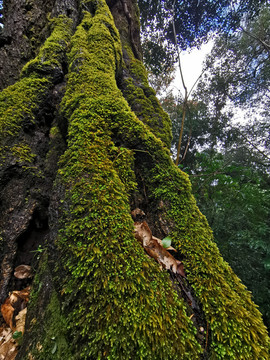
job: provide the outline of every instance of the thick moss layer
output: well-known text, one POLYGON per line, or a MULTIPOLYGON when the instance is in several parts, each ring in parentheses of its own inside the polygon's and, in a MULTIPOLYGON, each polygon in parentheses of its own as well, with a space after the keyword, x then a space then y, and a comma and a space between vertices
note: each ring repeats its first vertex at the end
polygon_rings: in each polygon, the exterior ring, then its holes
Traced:
POLYGON ((94 2, 94 15, 87 13, 72 39, 69 60, 69 77, 66 94, 62 104, 62 112, 69 118, 68 149, 62 157, 56 187, 60 188, 65 187, 65 195, 62 199, 62 214, 57 244, 63 255, 62 262, 68 273, 63 285, 65 311, 68 315, 70 342, 75 350, 75 358, 82 359, 175 359, 198 358, 201 350, 195 339, 193 325, 186 315, 184 305, 173 289, 167 274, 160 271, 158 264, 146 256, 142 248, 135 239, 133 233, 134 228, 130 213, 129 203, 126 190, 129 183, 124 175, 130 164, 130 151, 115 147, 112 141, 112 125, 118 128, 119 111, 125 117, 134 119, 138 126, 147 133, 146 127, 134 116, 116 85, 115 73, 121 61, 121 44, 109 10, 103 1, 94 2), (111 156, 116 152, 129 155, 123 156, 121 164, 111 156))
POLYGON ((126 98, 131 108, 140 120, 144 122, 153 134, 154 134, 163 141, 166 146, 170 149, 172 137, 171 128, 171 122, 168 114, 164 112, 156 96, 155 92, 149 85, 147 79, 147 73, 141 61, 134 58, 134 56, 128 46, 124 46, 124 50, 129 60, 125 60, 129 76, 124 76, 122 87, 124 97, 126 98))
POLYGON ((72 356, 70 352, 70 348, 66 339, 67 335, 67 325, 64 318, 61 313, 61 305, 58 296, 59 296, 53 286, 53 282, 48 262, 48 258, 46 252, 43 252, 42 256, 32 287, 31 295, 27 310, 28 314, 27 316, 26 331, 24 335, 24 342, 16 358, 22 360, 37 359, 41 360, 56 359, 65 359, 72 360, 72 356))
POLYGON ((71 35, 71 21, 61 15, 59 18, 53 20, 53 28, 52 33, 41 48, 37 57, 29 62, 23 69, 21 78, 18 82, 2 91, 0 95, 0 153, 2 166, 6 158, 10 163, 10 155, 17 161, 20 162, 32 163, 35 157, 31 149, 31 139, 24 135, 35 125, 39 126, 37 113, 40 107, 45 103, 48 93, 52 86, 52 82, 62 74, 62 68, 68 42, 71 35), (18 143, 18 138, 24 138, 22 141, 18 143))
POLYGON ((31 60, 23 67, 22 71, 21 76, 42 77, 40 76, 46 77, 50 80, 54 82, 59 82, 64 76, 63 72, 63 68, 65 64, 66 60, 66 50, 72 31, 72 20, 62 15, 58 17, 51 20, 51 25, 53 30, 51 34, 47 39, 44 44, 40 49, 39 53, 36 58, 31 60))
POLYGON ((251 295, 222 258, 213 240, 213 236, 205 218, 198 210, 191 192, 189 183, 185 175, 168 162, 166 166, 162 165, 161 157, 157 157, 156 165, 149 172, 147 177, 149 190, 148 194, 154 204, 161 204, 164 199, 171 205, 160 209, 161 213, 166 212, 166 216, 169 223, 175 223, 175 227, 171 234, 174 244, 185 257, 184 263, 188 278, 202 304, 211 333, 211 347, 212 351, 211 358, 216 359, 269 359, 268 351, 269 341, 266 329, 256 305, 252 302, 251 295))

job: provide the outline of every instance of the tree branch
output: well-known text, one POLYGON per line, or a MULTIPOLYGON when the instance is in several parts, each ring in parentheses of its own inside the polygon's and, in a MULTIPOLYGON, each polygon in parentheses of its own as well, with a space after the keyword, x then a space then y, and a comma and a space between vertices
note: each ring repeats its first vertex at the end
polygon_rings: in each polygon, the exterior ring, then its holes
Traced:
POLYGON ((254 35, 242 27, 240 25, 240 29, 249 36, 255 40, 256 40, 263 46, 266 51, 270 52, 270 45, 268 44, 264 41, 255 35, 254 35))

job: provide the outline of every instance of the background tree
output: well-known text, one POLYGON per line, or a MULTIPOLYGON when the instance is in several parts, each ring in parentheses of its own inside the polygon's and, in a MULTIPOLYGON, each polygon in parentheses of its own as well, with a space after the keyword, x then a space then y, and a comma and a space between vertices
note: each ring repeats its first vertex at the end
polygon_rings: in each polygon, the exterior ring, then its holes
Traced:
POLYGON ((134 1, 108 1, 108 6, 103 0, 28 2, 15 0, 4 3, 4 40, 0 52, 2 77, 0 137, 1 141, 1 211, 0 224, 1 228, 0 255, 1 264, 0 295, 2 314, 11 329, 18 328, 17 308, 8 292, 19 291, 30 282, 32 287, 24 334, 16 359, 176 359, 197 358, 251 359, 268 358, 268 337, 259 312, 251 299, 250 294, 220 255, 207 222, 196 206, 188 177, 173 164, 169 151, 171 139, 170 122, 148 84, 146 72, 141 62, 138 9, 134 1), (21 263, 35 269, 34 279, 18 280, 14 274, 21 263), (172 256, 158 241, 169 235, 177 252, 172 256), (146 217, 135 217, 135 228, 143 230, 143 236, 134 233, 134 222, 130 212, 146 217), (155 261, 151 253, 160 254, 155 261))
MULTIPOLYGON (((184 156, 180 165, 190 174, 193 186, 193 190, 202 210, 213 229, 216 241, 222 254, 252 292, 264 315, 265 322, 269 327, 269 311, 267 298, 269 293, 269 201, 269 102, 269 6, 264 6, 252 21, 245 20, 238 31, 227 36, 222 35, 216 39, 211 56, 206 61, 204 74, 200 82, 193 103, 196 107, 190 108, 184 133, 181 152, 184 156), (244 125, 232 123, 231 119, 240 108, 242 117, 248 118, 248 123, 244 125)), ((172 119, 174 139, 178 137, 182 110, 181 101, 177 104, 177 99, 165 97, 162 101, 163 107, 167 109, 172 119)))
POLYGON ((175 2, 175 9, 173 9, 173 2, 168 0, 139 0, 139 5, 141 12, 141 21, 144 38, 144 56, 146 64, 153 72, 158 73, 166 70, 166 66, 171 65, 171 61, 175 61, 176 57, 175 44, 172 22, 173 15, 177 38, 177 43, 180 48, 184 50, 188 48, 201 45, 205 41, 214 33, 230 34, 239 27, 243 18, 247 21, 255 16, 263 4, 267 4, 267 1, 239 1, 237 4, 226 0, 217 2, 209 1, 199 1, 195 0, 187 1, 179 1, 175 2))

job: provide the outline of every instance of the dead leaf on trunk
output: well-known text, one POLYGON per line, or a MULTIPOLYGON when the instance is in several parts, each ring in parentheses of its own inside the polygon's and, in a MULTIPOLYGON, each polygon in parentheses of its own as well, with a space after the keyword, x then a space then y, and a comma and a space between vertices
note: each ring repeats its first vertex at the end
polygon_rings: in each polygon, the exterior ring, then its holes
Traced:
POLYGON ((21 332, 23 335, 25 328, 25 323, 27 311, 27 308, 24 308, 24 309, 20 311, 18 315, 15 317, 16 323, 16 330, 17 332, 21 332))
POLYGON ((22 310, 26 307, 29 300, 30 292, 30 287, 28 287, 20 291, 13 291, 9 297, 10 301, 11 304, 16 311, 16 313, 20 312, 22 310))
POLYGON ((16 325, 14 319, 14 314, 18 313, 17 317, 25 308, 26 310, 27 303, 29 300, 30 291, 30 287, 28 287, 20 291, 13 291, 10 295, 1 306, 1 312, 4 319, 7 325, 14 331, 16 330, 16 325))
POLYGON ((14 324, 13 317, 15 309, 14 308, 11 304, 10 302, 10 298, 7 298, 4 303, 4 304, 1 305, 1 312, 4 319, 7 325, 13 330, 15 329, 14 324))
POLYGON ((148 255, 152 257, 167 270, 169 270, 176 274, 180 274, 181 276, 185 277, 184 267, 182 262, 174 258, 167 250, 171 250, 176 251, 175 249, 169 246, 167 249, 165 249, 161 240, 153 236, 151 231, 146 221, 142 220, 145 216, 144 212, 139 209, 135 209, 132 213, 133 219, 139 219, 139 221, 135 221, 134 225, 135 233, 135 238, 141 243, 148 255))
POLYGON ((1 329, 0 327, 0 360, 13 360, 15 359, 18 352, 18 345, 16 341, 12 338, 13 333, 11 329, 9 328, 2 327, 1 329))

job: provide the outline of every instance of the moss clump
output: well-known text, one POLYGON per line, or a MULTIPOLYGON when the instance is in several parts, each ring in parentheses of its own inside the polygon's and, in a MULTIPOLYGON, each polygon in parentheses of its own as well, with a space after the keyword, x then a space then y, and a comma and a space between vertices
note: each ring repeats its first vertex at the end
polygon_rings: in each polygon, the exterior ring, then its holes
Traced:
POLYGON ((116 85, 115 73, 121 61, 121 49, 119 37, 108 8, 104 1, 94 2, 95 8, 95 16, 85 12, 84 18, 73 37, 69 57, 70 68, 66 94, 62 103, 62 113, 69 118, 68 141, 68 148, 60 161, 60 167, 55 188, 65 188, 65 194, 61 200, 62 205, 59 236, 57 242, 67 276, 63 281, 65 311, 67 315, 70 335, 70 343, 74 350, 74 358, 85 359, 169 359, 198 359, 201 349, 195 338, 195 330, 185 311, 184 305, 174 290, 166 272, 161 272, 157 263, 145 256, 143 249, 135 239, 133 234, 134 228, 130 213, 129 203, 126 190, 134 176, 129 168, 133 154, 128 150, 114 145, 111 139, 118 125, 119 111, 126 118, 131 118, 146 132, 146 127, 134 116, 116 85), (122 163, 118 162, 121 157, 122 163))
POLYGON ((24 336, 25 337, 23 347, 20 352, 18 358, 28 360, 29 358, 42 360, 55 359, 73 359, 69 349, 69 345, 66 340, 67 332, 67 325, 61 313, 61 306, 56 292, 53 287, 53 283, 49 267, 46 251, 42 256, 32 287, 30 301, 28 307, 28 318, 30 317, 31 321, 24 336))
POLYGON ((23 78, 15 84, 10 86, 2 91, 0 94, 0 112, 1 116, 0 121, 0 138, 3 142, 8 137, 15 137, 21 129, 23 122, 35 122, 35 117, 34 112, 42 101, 46 95, 46 91, 49 86, 48 80, 44 78, 37 79, 23 78))
POLYGON ((22 78, 16 83, 3 90, 0 94, 0 128, 1 164, 12 157, 19 162, 32 162, 36 156, 31 151, 32 146, 29 140, 27 142, 24 132, 27 129, 38 125, 37 112, 45 101, 52 86, 52 80, 54 80, 56 75, 61 69, 67 46, 68 40, 71 35, 71 24, 70 20, 61 16, 53 21, 54 24, 52 32, 41 49, 38 56, 25 65, 22 71, 22 78), (23 138, 20 144, 18 141, 19 138, 23 138), (41 72, 36 69, 43 69, 41 72))
POLYGON ((31 149, 28 144, 25 144, 21 143, 23 144, 14 145, 11 149, 11 151, 15 159, 16 159, 20 162, 25 162, 32 163, 34 160, 36 156, 36 155, 31 152, 31 149))
POLYGON ((123 81, 122 87, 124 96, 127 100, 131 108, 140 120, 144 122, 147 126, 157 137, 161 139, 168 148, 170 148, 172 138, 171 129, 171 122, 168 114, 164 112, 156 96, 155 92, 149 85, 147 79, 147 73, 141 61, 137 60, 127 46, 125 46, 125 50, 128 54, 129 60, 126 62, 130 77, 126 76, 123 81))
POLYGON ((57 165, 59 158, 64 152, 66 148, 66 146, 62 135, 58 127, 54 123, 50 130, 49 138, 50 138, 49 146, 49 150, 46 156, 45 167, 45 171, 47 175, 55 176, 56 173, 58 168, 57 165))
POLYGON ((41 48, 37 57, 27 63, 22 69, 21 76, 27 76, 36 77, 45 76, 54 82, 58 82, 64 76, 63 71, 63 65, 66 60, 65 56, 66 52, 64 50, 66 49, 72 33, 72 20, 62 15, 57 18, 51 19, 52 32, 41 48))
POLYGON ((133 170, 134 168, 134 151, 130 150, 125 147, 120 147, 112 146, 109 156, 113 164, 114 170, 115 168, 121 181, 125 187, 125 192, 128 194, 137 189, 137 185, 136 178, 133 170))

